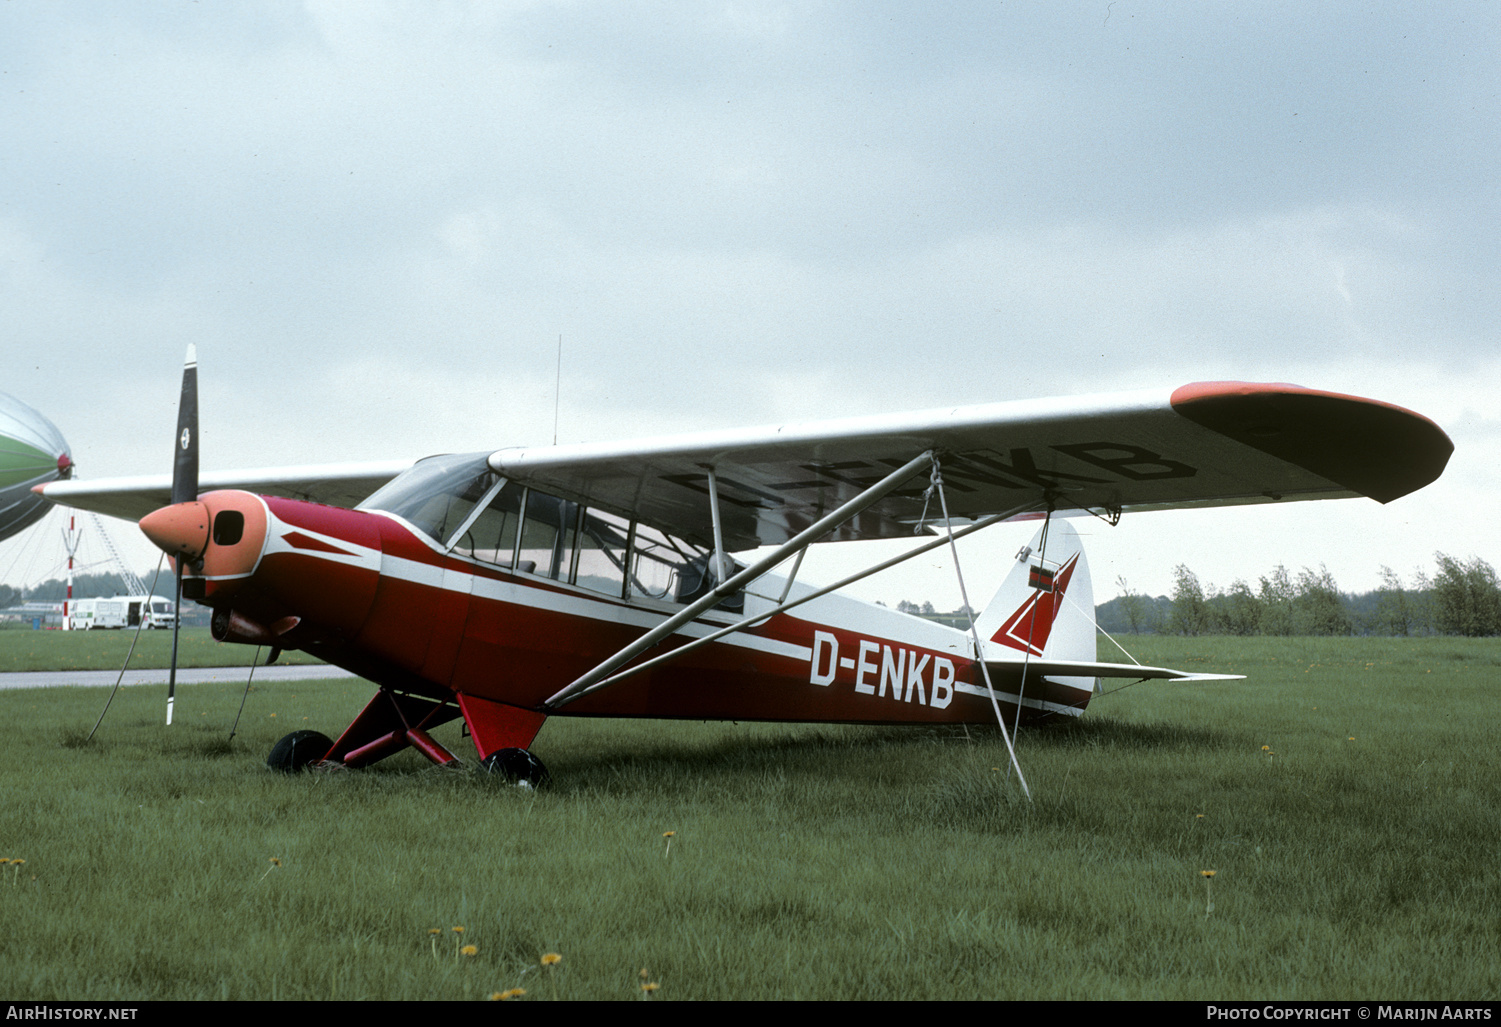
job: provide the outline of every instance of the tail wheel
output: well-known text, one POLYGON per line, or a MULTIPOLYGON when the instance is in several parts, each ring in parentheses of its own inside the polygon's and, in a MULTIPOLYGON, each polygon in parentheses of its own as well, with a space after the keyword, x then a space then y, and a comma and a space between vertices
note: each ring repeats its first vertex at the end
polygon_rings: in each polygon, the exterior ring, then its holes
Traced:
POLYGON ((505 748, 492 753, 481 761, 482 768, 490 774, 503 777, 508 783, 527 788, 540 789, 548 786, 551 780, 550 775, 543 763, 527 749, 505 748))
POLYGON ((266 761, 270 769, 287 773, 294 773, 322 760, 333 747, 333 741, 322 733, 309 730, 299 730, 284 737, 276 743, 266 761))

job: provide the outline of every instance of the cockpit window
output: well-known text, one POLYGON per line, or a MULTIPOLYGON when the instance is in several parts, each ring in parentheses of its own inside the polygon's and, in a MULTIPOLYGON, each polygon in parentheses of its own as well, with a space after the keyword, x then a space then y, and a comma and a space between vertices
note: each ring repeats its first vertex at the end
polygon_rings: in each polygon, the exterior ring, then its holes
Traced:
POLYGON ((631 556, 630 595, 657 599, 675 601, 684 584, 682 573, 706 553, 703 549, 677 539, 646 525, 637 524, 631 556))
POLYGON ((624 586, 630 524, 629 520, 603 511, 590 509, 582 517, 575 561, 575 583, 580 586, 618 598, 624 598, 624 586))
POLYGON ((518 559, 523 566, 532 564, 531 572, 543 576, 567 581, 570 576, 579 505, 533 490, 528 490, 525 511, 522 523, 518 559))
MULTIPOLYGON (((713 554, 707 549, 628 518, 597 509, 583 509, 579 504, 505 480, 489 468, 487 453, 432 457, 420 462, 368 498, 359 508, 394 514, 452 553, 491 565, 574 584, 616 598, 685 604, 709 592, 715 581, 713 554)), ((739 611, 743 606, 743 594, 737 593, 718 605, 721 610, 739 611)))
POLYGON ((384 511, 401 517, 415 528, 441 544, 447 544, 450 536, 460 528, 476 504, 501 480, 488 466, 488 453, 433 457, 423 460, 376 492, 360 505, 359 509, 384 511))
MULTIPOLYGON (((512 567, 521 515, 522 488, 513 484, 508 484, 498 492, 487 506, 463 531, 452 548, 453 552, 491 564, 504 567, 512 567)), ((522 570, 532 570, 522 565, 522 570)))

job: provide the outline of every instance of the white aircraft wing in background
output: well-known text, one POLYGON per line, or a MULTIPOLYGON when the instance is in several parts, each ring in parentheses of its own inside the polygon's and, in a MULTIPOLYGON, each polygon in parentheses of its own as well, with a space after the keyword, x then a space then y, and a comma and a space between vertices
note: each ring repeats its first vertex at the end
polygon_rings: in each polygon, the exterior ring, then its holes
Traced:
MULTIPOLYGON (((259 494, 314 501, 335 506, 352 507, 414 464, 412 460, 298 466, 202 474, 199 483, 200 493, 220 489, 241 489, 259 494)), ((58 504, 135 521, 171 502, 172 480, 171 474, 89 480, 77 479, 52 483, 38 490, 46 499, 58 504)))

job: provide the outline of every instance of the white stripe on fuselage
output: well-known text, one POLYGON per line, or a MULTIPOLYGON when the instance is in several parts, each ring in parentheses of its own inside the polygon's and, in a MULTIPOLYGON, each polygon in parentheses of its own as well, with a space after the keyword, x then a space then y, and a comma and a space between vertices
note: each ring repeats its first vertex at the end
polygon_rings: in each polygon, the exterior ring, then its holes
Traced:
POLYGON ((287 553, 310 557, 337 564, 362 568, 379 573, 381 568, 382 551, 298 525, 291 524, 276 517, 268 510, 267 542, 260 559, 273 554, 287 553), (287 541, 285 536, 294 533, 327 546, 330 550, 299 547, 287 541))

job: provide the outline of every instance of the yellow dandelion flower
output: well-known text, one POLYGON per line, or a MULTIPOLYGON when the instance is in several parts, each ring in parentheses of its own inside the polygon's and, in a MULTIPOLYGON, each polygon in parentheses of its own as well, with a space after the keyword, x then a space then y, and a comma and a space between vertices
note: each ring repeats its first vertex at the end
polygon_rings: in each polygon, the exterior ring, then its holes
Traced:
POLYGON ((491 1000, 505 1001, 524 996, 526 992, 525 988, 515 987, 502 992, 492 993, 491 1000))
POLYGON ((435 936, 439 935, 443 932, 441 928, 433 928, 429 930, 428 934, 435 936))
POLYGON ((452 932, 462 934, 465 930, 464 926, 455 926, 451 928, 452 932))
POLYGON ((1205 819, 1205 815, 1201 813, 1198 813, 1194 819, 1199 820, 1205 819))
POLYGON ((471 944, 462 947, 460 951, 464 956, 473 956, 477 954, 477 946, 471 944))
POLYGON ((1202 870, 1201 875, 1206 878, 1213 878, 1217 872, 1215 870, 1202 870))
POLYGON ((649 980, 649 974, 647 968, 642 968, 639 972, 638 976, 644 981, 649 980))
POLYGON ((649 994, 659 989, 660 985, 655 982, 649 982, 641 986, 641 991, 649 994))
POLYGON ((552 966, 558 964, 561 960, 561 955, 557 953, 548 953, 541 956, 540 963, 543 966, 552 966))
POLYGON ((670 838, 675 837, 675 831, 667 831, 663 833, 663 838, 670 838))
POLYGON ((282 865, 282 861, 278 858, 272 856, 269 861, 273 866, 279 867, 282 865))
POLYGON ((1265 752, 1270 750, 1270 746, 1268 745, 1263 745, 1260 749, 1265 752))

